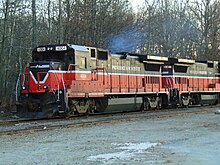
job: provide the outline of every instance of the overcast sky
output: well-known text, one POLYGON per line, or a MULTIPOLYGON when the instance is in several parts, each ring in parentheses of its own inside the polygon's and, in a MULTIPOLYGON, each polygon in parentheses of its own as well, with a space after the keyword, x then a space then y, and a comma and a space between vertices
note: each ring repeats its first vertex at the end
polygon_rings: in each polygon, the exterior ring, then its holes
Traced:
POLYGON ((145 0, 130 0, 134 7, 138 7, 137 6, 142 4, 145 0))

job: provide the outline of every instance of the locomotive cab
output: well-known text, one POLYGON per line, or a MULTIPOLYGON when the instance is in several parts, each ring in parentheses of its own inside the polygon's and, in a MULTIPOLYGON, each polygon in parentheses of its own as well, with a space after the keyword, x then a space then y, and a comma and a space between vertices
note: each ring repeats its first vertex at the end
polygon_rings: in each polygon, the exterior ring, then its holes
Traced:
POLYGON ((67 70, 69 65, 69 64, 73 64, 75 63, 74 58, 74 49, 71 48, 66 45, 57 46, 53 46, 48 46, 47 47, 41 46, 36 48, 32 53, 32 61, 41 63, 44 62, 50 62, 51 64, 51 69, 56 70, 67 70))
POLYGON ((66 44, 64 45, 54 45, 40 46, 34 49, 32 53, 32 61, 26 68, 24 72, 20 77, 20 95, 16 97, 17 99, 17 106, 18 116, 35 118, 33 117, 50 117, 55 114, 65 112, 66 108, 66 103, 65 99, 66 89, 64 80, 70 65, 72 72, 75 68, 74 49, 70 46, 66 44))

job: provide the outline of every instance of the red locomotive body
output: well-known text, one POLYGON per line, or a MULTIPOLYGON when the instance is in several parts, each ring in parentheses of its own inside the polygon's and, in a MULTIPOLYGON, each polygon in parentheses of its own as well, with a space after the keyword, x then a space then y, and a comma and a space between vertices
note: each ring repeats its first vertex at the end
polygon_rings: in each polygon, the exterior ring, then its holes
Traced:
POLYGON ((191 104, 214 104, 218 102, 220 89, 219 74, 219 63, 216 61, 198 62, 194 60, 171 58, 155 56, 124 53, 112 54, 107 50, 97 48, 74 45, 64 44, 62 45, 50 45, 40 46, 34 49, 32 55, 32 61, 26 68, 23 74, 19 77, 20 87, 19 98, 17 95, 17 109, 19 114, 30 117, 49 117, 62 114, 66 115, 91 113, 119 109, 123 106, 124 110, 130 110, 139 109, 146 110, 152 108, 159 108, 169 106, 187 106, 191 104))

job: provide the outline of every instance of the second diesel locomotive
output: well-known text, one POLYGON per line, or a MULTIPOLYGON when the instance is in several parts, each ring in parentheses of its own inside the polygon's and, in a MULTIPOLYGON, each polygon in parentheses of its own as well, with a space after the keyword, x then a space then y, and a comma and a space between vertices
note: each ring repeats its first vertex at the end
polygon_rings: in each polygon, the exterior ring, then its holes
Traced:
POLYGON ((77 45, 65 44, 59 45, 47 45, 39 46, 32 51, 32 62, 27 65, 23 74, 20 75, 17 84, 17 110, 20 116, 31 117, 35 118, 50 117, 57 115, 67 115, 92 113, 118 109, 131 110, 147 110, 151 108, 158 108, 170 106, 174 107, 179 106, 187 106, 191 104, 214 104, 218 103, 220 90, 219 65, 219 61, 198 61, 187 59, 171 58, 148 55, 140 55, 123 52, 121 53, 113 54, 108 50, 97 48, 77 45))

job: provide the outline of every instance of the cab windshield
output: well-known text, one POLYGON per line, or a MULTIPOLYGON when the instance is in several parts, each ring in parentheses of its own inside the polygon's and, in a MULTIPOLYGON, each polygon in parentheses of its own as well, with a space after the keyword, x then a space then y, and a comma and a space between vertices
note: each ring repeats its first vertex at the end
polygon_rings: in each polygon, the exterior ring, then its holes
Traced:
POLYGON ((33 62, 46 61, 56 61, 58 62, 65 61, 66 57, 67 59, 68 53, 66 52, 39 52, 41 53, 37 52, 34 52, 32 56, 32 58, 33 62))
POLYGON ((51 69, 56 70, 67 70, 69 65, 72 64, 74 64, 74 53, 71 49, 70 51, 61 51, 57 52, 53 51, 52 52, 48 51, 44 52, 33 52, 32 57, 32 61, 35 62, 41 63, 44 62, 50 62, 52 67, 51 69))

